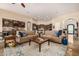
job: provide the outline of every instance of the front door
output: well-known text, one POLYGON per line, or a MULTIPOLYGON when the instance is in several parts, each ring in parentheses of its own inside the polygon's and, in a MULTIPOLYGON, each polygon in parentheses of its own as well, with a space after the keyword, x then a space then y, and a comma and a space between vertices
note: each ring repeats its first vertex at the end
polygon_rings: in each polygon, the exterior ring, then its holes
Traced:
POLYGON ((73 44, 74 34, 75 28, 74 30, 74 25, 72 24, 68 24, 67 27, 68 39, 68 44, 73 44))

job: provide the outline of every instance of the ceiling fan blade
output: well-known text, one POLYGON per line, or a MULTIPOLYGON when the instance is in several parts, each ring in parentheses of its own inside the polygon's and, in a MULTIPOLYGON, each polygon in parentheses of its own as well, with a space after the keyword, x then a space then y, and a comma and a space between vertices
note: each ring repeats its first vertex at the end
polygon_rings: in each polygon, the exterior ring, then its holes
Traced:
POLYGON ((25 7, 24 3, 21 3, 21 6, 25 8, 25 7))

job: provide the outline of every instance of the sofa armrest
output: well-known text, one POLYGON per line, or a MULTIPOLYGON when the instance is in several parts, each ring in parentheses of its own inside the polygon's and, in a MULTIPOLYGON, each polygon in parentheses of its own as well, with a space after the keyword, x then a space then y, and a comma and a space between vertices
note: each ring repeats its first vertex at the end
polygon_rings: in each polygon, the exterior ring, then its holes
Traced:
POLYGON ((42 36, 43 38, 48 39, 53 42, 60 43, 61 43, 61 40, 57 37, 53 35, 46 35, 42 36))

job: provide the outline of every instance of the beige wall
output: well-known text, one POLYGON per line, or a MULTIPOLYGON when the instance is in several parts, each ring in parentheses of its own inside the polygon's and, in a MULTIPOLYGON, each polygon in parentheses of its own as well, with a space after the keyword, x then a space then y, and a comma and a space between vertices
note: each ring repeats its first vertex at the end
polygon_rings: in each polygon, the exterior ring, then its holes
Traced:
POLYGON ((36 22, 38 23, 36 24, 48 24, 52 23, 52 20, 48 21, 43 21, 45 20, 41 21, 40 20, 36 22))
MULTIPOLYGON (((7 11, 0 9, 0 32, 2 32, 2 18, 5 18, 13 20, 24 21, 26 23, 25 26, 26 26, 25 29, 26 31, 27 29, 27 21, 31 21, 33 23, 34 22, 31 17, 22 15, 15 13, 7 11)), ((30 29, 32 27, 31 25, 30 29)))
MULTIPOLYGON (((79 12, 74 12, 76 13, 73 13, 62 15, 53 19, 52 18, 52 23, 55 24, 55 29, 59 30, 60 29, 64 28, 65 26, 66 19, 67 20, 70 18, 74 19, 74 20, 79 22, 79 12)), ((74 22, 73 22, 74 24, 76 23, 74 22)))
MULTIPOLYGON (((51 23, 55 25, 55 29, 57 30, 61 29, 65 27, 64 22, 70 18, 74 18, 73 19, 78 21, 79 23, 79 12, 72 13, 63 15, 61 15, 58 17, 54 18, 50 21, 34 21, 31 16, 26 15, 25 17, 25 15, 21 15, 16 13, 11 12, 0 9, 0 33, 2 30, 2 18, 6 18, 14 20, 24 21, 26 24, 25 23, 25 27, 26 25, 25 30, 27 30, 27 21, 30 21, 32 23, 42 24, 50 24, 51 23), (61 28, 60 29, 60 27, 61 27, 61 28)), ((31 25, 30 27, 32 31, 32 25, 31 23, 31 25)))
POLYGON ((72 22, 75 26, 76 29, 76 21, 78 21, 79 23, 79 12, 74 12, 76 13, 64 14, 66 15, 61 15, 57 17, 52 19, 53 20, 47 21, 37 21, 37 24, 50 24, 51 23, 55 25, 55 30, 57 30, 61 29, 66 28, 66 23, 71 23, 66 21, 71 18, 75 21, 72 22))

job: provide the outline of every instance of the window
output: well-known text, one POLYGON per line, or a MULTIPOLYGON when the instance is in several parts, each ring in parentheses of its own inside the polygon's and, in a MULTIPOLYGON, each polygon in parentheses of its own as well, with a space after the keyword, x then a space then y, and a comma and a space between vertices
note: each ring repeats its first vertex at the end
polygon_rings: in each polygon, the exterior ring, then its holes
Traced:
POLYGON ((74 25, 73 24, 70 24, 67 26, 68 34, 74 34, 74 25))

